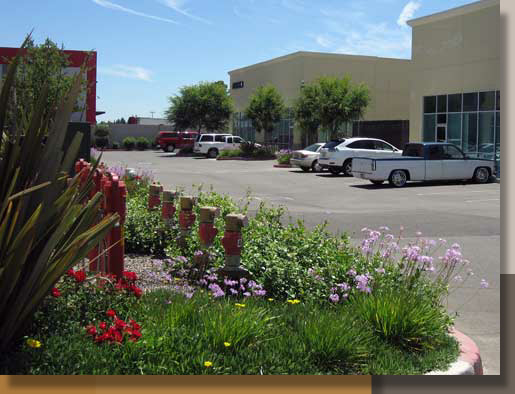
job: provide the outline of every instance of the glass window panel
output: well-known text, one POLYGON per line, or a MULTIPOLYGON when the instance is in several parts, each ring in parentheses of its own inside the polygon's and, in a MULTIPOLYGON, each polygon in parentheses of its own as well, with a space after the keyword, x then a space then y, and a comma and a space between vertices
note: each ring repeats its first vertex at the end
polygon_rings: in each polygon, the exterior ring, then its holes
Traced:
POLYGON ((447 122, 447 115, 445 114, 438 114, 437 117, 437 123, 440 124, 446 124, 447 122))
POLYGON ((461 112, 462 110, 462 94, 450 94, 452 95, 448 95, 448 112, 461 112))
POLYGON ((491 91, 487 92, 480 92, 479 95, 479 110, 482 111, 493 111, 495 106, 495 91, 491 91))
POLYGON ((480 153, 480 157, 488 159, 493 159, 494 157, 495 146, 494 145, 494 122, 495 112, 483 112, 479 114, 479 122, 478 145, 478 152, 480 153))
POLYGON ((463 111, 477 111, 478 107, 478 93, 465 93, 463 96, 463 111))
POLYGON ((438 96, 437 97, 437 112, 441 113, 446 112, 447 112, 447 95, 440 95, 438 96))
POLYGON ((463 149, 465 153, 472 152, 477 152, 477 113, 463 113, 463 149))
POLYGON ((446 145, 444 148, 445 157, 448 159, 463 159, 463 155, 461 151, 456 147, 452 145, 446 145))
POLYGON ((423 136, 424 143, 425 142, 434 142, 435 140, 435 131, 436 119, 436 115, 424 115, 423 136))
POLYGON ((444 126, 437 126, 437 142, 445 142, 446 140, 446 127, 444 126))
POLYGON ((448 114, 447 133, 447 141, 461 147, 461 114, 448 114))
POLYGON ((428 96, 424 97, 424 113, 435 113, 436 111, 436 96, 428 96))
POLYGON ((500 91, 496 91, 496 110, 500 111, 500 91))
POLYGON ((443 147, 440 145, 430 145, 429 148, 429 155, 428 159, 431 160, 441 160, 444 158, 444 154, 443 147))

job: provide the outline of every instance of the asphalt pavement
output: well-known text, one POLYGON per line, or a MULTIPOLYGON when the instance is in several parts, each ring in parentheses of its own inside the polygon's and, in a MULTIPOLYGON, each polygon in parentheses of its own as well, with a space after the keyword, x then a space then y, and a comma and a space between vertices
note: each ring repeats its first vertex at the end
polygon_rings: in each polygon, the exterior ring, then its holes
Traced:
POLYGON ((500 184, 496 183, 481 185, 465 182, 429 183, 412 183, 401 189, 392 188, 387 184, 376 186, 364 180, 325 173, 305 173, 299 169, 289 168, 273 168, 274 161, 223 161, 194 157, 177 157, 172 153, 157 151, 114 152, 104 152, 103 161, 109 165, 122 165, 136 169, 151 170, 156 178, 167 188, 184 187, 189 193, 194 189, 193 185, 203 184, 205 189, 212 185, 215 191, 228 194, 237 199, 244 198, 249 191, 253 200, 251 208, 264 201, 270 204, 286 206, 293 220, 303 219, 308 226, 313 226, 327 220, 329 230, 336 232, 346 232, 359 243, 362 227, 376 228, 387 225, 397 234, 401 225, 407 242, 419 231, 425 237, 446 239, 449 245, 455 242, 460 243, 464 255, 470 262, 475 275, 450 296, 448 306, 450 311, 457 312, 456 327, 474 340, 481 352, 485 374, 500 374, 500 184), (487 289, 479 289, 479 281, 484 278, 490 285, 487 289))

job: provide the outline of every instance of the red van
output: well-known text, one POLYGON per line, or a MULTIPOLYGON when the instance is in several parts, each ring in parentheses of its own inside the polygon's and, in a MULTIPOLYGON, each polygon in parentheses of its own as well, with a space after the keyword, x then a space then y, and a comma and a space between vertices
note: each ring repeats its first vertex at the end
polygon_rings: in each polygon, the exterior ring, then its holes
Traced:
POLYGON ((166 152, 172 152, 177 149, 193 148, 194 143, 199 133, 198 131, 191 131, 187 130, 182 132, 170 131, 161 131, 157 136, 155 141, 158 146, 166 152))

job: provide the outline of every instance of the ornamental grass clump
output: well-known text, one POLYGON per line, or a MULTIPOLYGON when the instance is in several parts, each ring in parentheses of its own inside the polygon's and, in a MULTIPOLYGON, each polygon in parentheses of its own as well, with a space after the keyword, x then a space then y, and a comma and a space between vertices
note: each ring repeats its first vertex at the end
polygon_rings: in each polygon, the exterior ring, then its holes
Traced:
MULTIPOLYGON (((6 350, 23 335, 39 306, 65 271, 85 258, 88 252, 103 239, 119 219, 117 214, 107 216, 97 223, 102 197, 101 192, 88 200, 89 192, 93 186, 92 171, 84 183, 79 183, 79 173, 68 183, 67 176, 77 158, 83 133, 77 133, 66 150, 64 149, 68 123, 83 85, 82 80, 85 70, 84 65, 74 78, 70 88, 60 102, 51 103, 56 108, 48 108, 49 82, 54 76, 48 75, 41 87, 34 105, 22 114, 18 113, 13 91, 20 59, 18 55, 9 66, 0 95, 0 317, 0 353, 6 350), (10 122, 6 116, 8 108, 14 108, 10 122)), ((24 52, 30 37, 22 45, 20 53, 24 52)))

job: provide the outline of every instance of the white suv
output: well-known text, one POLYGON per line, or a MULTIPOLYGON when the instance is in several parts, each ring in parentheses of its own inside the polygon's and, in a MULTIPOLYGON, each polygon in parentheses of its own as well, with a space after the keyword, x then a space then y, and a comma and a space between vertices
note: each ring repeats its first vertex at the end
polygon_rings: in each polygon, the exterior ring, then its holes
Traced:
POLYGON ((332 174, 337 175, 342 172, 348 176, 352 175, 352 157, 378 158, 399 157, 402 155, 402 151, 390 144, 382 140, 370 138, 356 137, 354 138, 343 139, 328 142, 320 151, 319 163, 322 168, 327 168, 332 174))
POLYGON ((217 157, 220 151, 224 150, 235 149, 239 148, 241 143, 245 142, 242 138, 238 136, 234 136, 230 134, 202 134, 198 136, 193 149, 195 153, 199 153, 207 155, 206 157, 213 158, 217 157))

